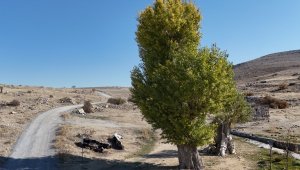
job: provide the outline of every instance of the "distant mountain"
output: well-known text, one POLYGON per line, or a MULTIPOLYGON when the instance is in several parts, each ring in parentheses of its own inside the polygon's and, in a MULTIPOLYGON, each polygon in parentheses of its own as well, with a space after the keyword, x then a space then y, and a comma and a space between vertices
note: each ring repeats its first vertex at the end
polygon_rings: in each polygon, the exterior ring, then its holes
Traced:
POLYGON ((277 72, 288 70, 293 69, 291 70, 299 69, 299 74, 300 72, 300 50, 294 50, 292 51, 280 52, 267 55, 250 61, 235 65, 234 68, 235 75, 235 79, 238 81, 249 81, 253 80, 257 77, 258 77, 270 74, 274 74, 277 72))

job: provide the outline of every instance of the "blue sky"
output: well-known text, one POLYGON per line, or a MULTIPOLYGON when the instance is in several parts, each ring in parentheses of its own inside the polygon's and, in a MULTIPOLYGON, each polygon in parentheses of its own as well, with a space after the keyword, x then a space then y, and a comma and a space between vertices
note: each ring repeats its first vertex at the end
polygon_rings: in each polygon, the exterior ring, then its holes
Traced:
MULTIPOLYGON (((79 0, 20 0, 6 1, 2 0, 0 4, 0 68, 1 74, 0 83, 13 84, 52 86, 56 87, 85 86, 130 86, 130 70, 139 63, 138 51, 135 39, 138 12, 142 10, 147 6, 152 4, 153 0, 112 0, 108 1, 92 0, 87 1, 79 0)), ((201 30, 202 34, 201 46, 210 46, 213 42, 229 54, 229 60, 235 64, 250 60, 270 53, 289 50, 300 49, 300 0, 228 0, 224 1, 218 0, 195 0, 196 4, 200 9, 203 17, 201 30)))

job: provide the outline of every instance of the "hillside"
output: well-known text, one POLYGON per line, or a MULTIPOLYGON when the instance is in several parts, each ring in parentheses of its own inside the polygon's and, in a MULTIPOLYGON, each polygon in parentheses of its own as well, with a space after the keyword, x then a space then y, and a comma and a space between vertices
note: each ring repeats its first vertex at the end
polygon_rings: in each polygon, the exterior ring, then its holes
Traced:
POLYGON ((235 78, 238 82, 244 81, 247 82, 252 81, 256 81, 259 77, 264 76, 266 76, 278 72, 290 70, 299 70, 300 68, 300 50, 292 50, 294 51, 289 51, 270 54, 244 63, 238 64, 234 66, 235 78))
POLYGON ((280 141, 284 141, 288 139, 293 143, 300 144, 300 50, 299 50, 276 53, 264 56, 260 58, 234 66, 235 78, 237 81, 237 86, 240 91, 247 96, 246 98, 253 108, 253 120, 243 124, 238 124, 235 128, 238 130, 246 133, 274 139, 280 141))

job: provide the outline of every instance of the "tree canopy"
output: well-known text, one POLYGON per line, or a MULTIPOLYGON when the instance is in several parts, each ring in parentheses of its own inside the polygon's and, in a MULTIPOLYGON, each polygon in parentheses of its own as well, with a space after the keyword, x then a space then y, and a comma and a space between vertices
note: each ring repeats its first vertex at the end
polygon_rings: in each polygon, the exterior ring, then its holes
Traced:
POLYGON ((139 47, 141 62, 140 66, 134 68, 131 74, 132 82, 132 99, 138 105, 147 121, 156 129, 161 129, 163 138, 167 139, 167 141, 177 145, 186 144, 193 146, 197 146, 205 144, 211 140, 214 134, 214 126, 206 122, 206 115, 220 112, 224 106, 224 102, 234 89, 232 66, 227 60, 227 53, 220 51, 215 45, 210 48, 204 48, 198 49, 201 35, 199 33, 201 16, 199 10, 191 3, 178 0, 157 0, 153 6, 148 7, 139 15, 138 22, 138 29, 136 33, 136 39, 139 47))

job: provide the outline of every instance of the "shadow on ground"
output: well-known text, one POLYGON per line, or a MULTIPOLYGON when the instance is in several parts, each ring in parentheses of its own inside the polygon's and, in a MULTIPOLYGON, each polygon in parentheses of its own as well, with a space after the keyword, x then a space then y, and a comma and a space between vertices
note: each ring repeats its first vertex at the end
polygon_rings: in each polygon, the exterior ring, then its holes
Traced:
POLYGON ((176 155, 178 155, 176 150, 164 150, 158 153, 151 154, 147 154, 142 157, 146 158, 173 158, 178 156, 176 155))
MULTIPOLYGON (((157 153, 147 154, 142 157, 145 158, 163 158, 161 159, 166 158, 176 158, 178 157, 178 153, 177 150, 164 150, 162 151, 157 153)), ((200 156, 218 156, 217 154, 213 152, 208 150, 208 148, 205 148, 201 150, 198 150, 200 156)))
POLYGON ((0 170, 15 170, 20 169, 33 170, 31 169, 38 170, 53 170, 58 169, 69 170, 111 170, 109 169, 116 170, 158 170, 175 169, 179 169, 174 166, 163 166, 146 163, 138 162, 127 162, 115 160, 93 159, 88 158, 84 158, 68 154, 61 154, 59 155, 50 157, 36 158, 16 159, 4 157, 0 157, 0 170))

